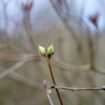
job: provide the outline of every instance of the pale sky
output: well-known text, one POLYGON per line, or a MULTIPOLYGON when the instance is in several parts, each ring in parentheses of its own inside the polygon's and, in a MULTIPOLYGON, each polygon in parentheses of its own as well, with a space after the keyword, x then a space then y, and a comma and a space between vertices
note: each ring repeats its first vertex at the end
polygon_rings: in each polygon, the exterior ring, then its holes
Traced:
MULTIPOLYGON (((90 28, 93 32, 94 31, 96 30, 94 26, 88 19, 88 17, 97 13, 99 13, 99 17, 100 16, 98 21, 99 29, 101 32, 104 29, 105 25, 105 7, 104 2, 105 0, 101 1, 103 0, 75 0, 72 2, 74 2, 73 6, 71 7, 73 7, 73 11, 75 11, 74 14, 75 15, 78 17, 80 16, 86 23, 90 28), (81 10, 82 12, 82 18, 81 15, 81 10)), ((57 24, 55 25, 59 24, 60 20, 58 19, 56 14, 49 1, 50 0, 31 0, 34 4, 32 9, 30 17, 31 17, 31 22, 37 25, 36 30, 41 31, 39 30, 44 30, 45 26, 44 25, 45 22, 48 22, 52 24, 57 24)), ((13 20, 20 24, 22 20, 23 16, 23 13, 20 7, 21 7, 21 4, 26 2, 28 0, 11 0, 12 1, 8 3, 7 9, 8 21, 9 19, 8 24, 8 31, 12 31, 12 30, 15 26, 14 22, 13 21, 13 20)), ((2 2, 4 1, 1 1, 0 6, 0 25, 1 25, 0 27, 3 28, 5 27, 5 20, 4 15, 3 4, 2 2)), ((7 3, 10 0, 3 0, 7 3)), ((68 4, 69 2, 71 0, 68 0, 68 4)))

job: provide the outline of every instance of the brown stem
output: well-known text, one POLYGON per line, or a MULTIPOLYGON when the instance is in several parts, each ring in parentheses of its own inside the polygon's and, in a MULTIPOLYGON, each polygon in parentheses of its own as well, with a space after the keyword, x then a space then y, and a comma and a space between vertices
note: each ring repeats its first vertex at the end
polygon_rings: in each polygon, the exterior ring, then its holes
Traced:
MULTIPOLYGON (((50 59, 48 58, 47 60, 48 66, 52 80, 53 84, 56 85, 56 83, 53 73, 52 68, 50 63, 50 59)), ((59 100, 61 105, 63 105, 63 103, 58 89, 57 88, 55 89, 59 100)))
POLYGON ((33 36, 31 24, 29 18, 29 13, 26 13, 24 16, 24 23, 25 29, 27 33, 27 35, 29 39, 30 43, 32 46, 32 48, 33 52, 37 51, 36 41, 34 37, 33 36))

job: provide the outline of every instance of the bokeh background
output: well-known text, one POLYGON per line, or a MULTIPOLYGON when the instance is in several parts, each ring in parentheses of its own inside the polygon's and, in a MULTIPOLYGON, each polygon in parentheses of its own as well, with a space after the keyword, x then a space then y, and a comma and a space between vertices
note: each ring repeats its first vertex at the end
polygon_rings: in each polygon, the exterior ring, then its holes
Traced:
MULTIPOLYGON (((22 11, 20 12, 14 9, 15 12, 10 12, 14 7, 10 6, 12 9, 7 6, 10 1, 4 0, 5 2, 0 1, 0 3, 4 8, 0 9, 4 14, 0 15, 1 19, 0 43, 0 105, 50 105, 46 95, 46 91, 43 86, 43 82, 45 79, 50 87, 52 83, 50 75, 47 64, 44 58, 39 54, 38 47, 40 44, 46 48, 51 44, 53 44, 55 48, 55 53, 51 59, 51 63, 53 70, 54 76, 58 85, 60 86, 75 87, 79 88, 86 87, 84 88, 93 87, 97 87, 104 86, 105 84, 105 45, 104 47, 105 41, 105 34, 103 30, 103 32, 91 30, 89 26, 83 22, 82 18, 69 16, 67 11, 67 15, 63 13, 59 7, 59 4, 62 8, 62 3, 58 2, 58 4, 54 4, 53 6, 49 3, 45 5, 48 1, 44 2, 43 0, 42 4, 46 7, 43 11, 43 7, 41 10, 41 2, 39 7, 36 6, 37 10, 32 13, 31 21, 30 16, 31 2, 35 5, 33 1, 28 2, 28 6, 26 1, 22 2, 22 0, 19 1, 22 11), (17 15, 8 15, 9 14, 15 14, 17 15), (15 17, 19 17, 16 20, 15 17), (8 12, 6 12, 8 7, 8 12), (40 10, 39 12, 38 7, 40 10), (3 19, 6 21, 1 20, 3 19)), ((72 91, 60 90, 60 92, 64 105, 104 105, 105 101, 105 92, 101 90, 102 91, 72 91)), ((59 105, 59 101, 56 95, 54 90, 52 90, 52 99, 55 105, 59 105)), ((69 7, 65 4, 67 3, 63 3, 64 9, 69 7)), ((12 4, 16 9, 17 2, 12 4)), ((73 8, 71 8, 71 9, 73 13, 73 8)), ((38 3, 38 0, 35 1, 38 3)))

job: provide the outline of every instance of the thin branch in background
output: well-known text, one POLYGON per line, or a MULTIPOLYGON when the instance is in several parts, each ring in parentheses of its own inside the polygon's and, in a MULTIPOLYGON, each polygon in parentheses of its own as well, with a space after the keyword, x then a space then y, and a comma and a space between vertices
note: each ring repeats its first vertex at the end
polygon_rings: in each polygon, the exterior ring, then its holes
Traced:
POLYGON ((98 87, 90 88, 79 88, 71 87, 73 88, 68 87, 58 86, 53 85, 49 88, 52 89, 60 89, 72 91, 97 91, 104 90, 105 92, 105 86, 98 87))
MULTIPOLYGON (((53 62, 52 62, 54 66, 58 66, 56 67, 61 68, 61 70, 65 72, 66 71, 71 72, 74 71, 72 72, 77 71, 79 70, 79 72, 89 72, 87 71, 91 70, 91 65, 90 64, 82 65, 72 65, 68 64, 56 59, 53 59, 53 62)), ((36 56, 33 54, 23 54, 19 55, 11 54, 13 55, 5 54, 0 54, 0 61, 4 61, 9 62, 9 61, 14 62, 19 61, 24 57, 28 58, 28 61, 42 61, 41 56, 36 56)), ((95 71, 93 72, 97 72, 103 75, 105 75, 104 68, 98 67, 95 66, 95 71)))
MULTIPOLYGON (((66 10, 68 14, 66 16, 62 16, 62 9, 60 9, 58 5, 54 3, 54 1, 53 0, 49 0, 51 3, 57 14, 60 18, 62 21, 62 22, 68 31, 69 31, 70 35, 73 35, 72 36, 80 49, 80 41, 72 27, 72 26, 69 25, 68 17, 70 20, 71 17, 69 13, 69 9, 67 5, 65 6, 67 7, 66 10), (71 34, 71 33, 72 33, 73 34, 71 34)), ((64 0, 62 1, 64 1, 67 2, 64 0)), ((67 4, 68 3, 66 3, 66 4, 67 4)), ((65 4, 64 3, 64 5, 65 5, 65 4)))
MULTIPOLYGON (((73 30, 72 26, 69 25, 69 23, 68 19, 69 18, 70 21, 70 19, 74 19, 72 20, 75 21, 75 17, 72 17, 69 13, 68 9, 67 12, 68 11, 67 13, 70 15, 66 15, 65 17, 68 17, 68 18, 64 18, 63 16, 62 18, 62 13, 63 13, 62 9, 60 9, 58 5, 54 3, 54 0, 50 0, 50 1, 56 12, 61 19, 67 29, 70 33, 73 33, 71 34, 77 44, 78 51, 81 53, 82 47, 81 46, 81 42, 77 35, 76 36, 75 30, 73 30)), ((92 40, 91 33, 89 28, 82 18, 79 19, 79 24, 80 22, 85 25, 86 28, 88 33, 87 38, 89 46, 89 51, 90 59, 90 63, 92 70, 94 67, 94 63, 93 65, 94 59, 94 46, 92 40)), ((81 14, 83 12, 81 9, 81 14)), ((76 19, 77 25, 78 23, 76 19)), ((69 9, 71 8, 67 8, 69 9)))
POLYGON ((69 16, 69 6, 66 0, 54 0, 52 1, 55 6, 56 6, 58 10, 62 17, 63 16, 64 18, 68 18, 69 16), (64 17, 64 15, 65 15, 65 16, 64 17))
POLYGON ((27 62, 29 58, 25 58, 27 57, 24 58, 18 62, 13 66, 10 68, 6 70, 1 73, 0 74, 0 79, 1 79, 14 72, 17 70, 27 62))
POLYGON ((90 70, 91 66, 90 64, 82 65, 78 65, 68 64, 56 59, 53 59, 54 62, 52 63, 59 68, 61 68, 63 70, 70 71, 68 72, 77 71, 82 72, 86 72, 90 70))
MULTIPOLYGON (((69 12, 67 9, 68 12, 66 12, 70 15, 68 15, 64 17, 68 17, 66 18, 62 17, 62 9, 61 11, 57 5, 56 3, 55 5, 53 0, 50 0, 50 1, 56 12, 62 21, 64 25, 69 32, 70 34, 71 32, 70 36, 71 34, 73 38, 74 39, 77 46, 78 52, 80 55, 82 52, 81 53, 82 49, 82 45, 81 47, 82 44, 80 38, 76 35, 75 30, 76 29, 72 29, 74 28, 69 24, 70 22, 69 23, 70 19, 78 23, 75 24, 80 24, 80 22, 84 24, 89 32, 88 31, 89 35, 86 37, 88 37, 88 41, 89 45, 91 44, 92 45, 90 32, 89 28, 84 21, 80 18, 79 21, 75 20, 75 17, 74 17, 69 14, 69 12), (69 17, 69 21, 68 19, 69 17)), ((91 58, 90 59, 90 64, 92 68, 93 61, 93 57, 94 59, 93 54, 93 47, 92 46, 88 46, 90 47, 90 51, 89 54, 91 58)), ((81 12, 82 14, 82 11, 81 12)))
MULTIPOLYGON (((24 19, 23 19, 25 30, 29 39, 31 45, 33 50, 33 53, 38 53, 37 52, 37 45, 36 40, 33 36, 33 34, 30 20, 30 12, 33 6, 33 2, 27 2, 26 4, 22 4, 22 8, 23 6, 22 10, 23 8, 24 19)), ((36 54, 36 55, 37 55, 38 54, 36 54)))
POLYGON ((41 86, 42 85, 38 82, 26 77, 19 73, 15 72, 14 72, 10 74, 9 73, 8 77, 15 80, 20 82, 24 84, 35 88, 42 89, 41 86))
POLYGON ((18 55, 14 54, 11 55, 7 54, 0 54, 0 60, 3 61, 19 61, 26 57, 28 61, 34 61, 32 60, 39 61, 41 60, 41 57, 40 56, 36 56, 33 54, 22 54, 18 55))
POLYGON ((94 72, 96 72, 102 75, 105 75, 105 68, 100 67, 96 65, 94 67, 94 72))
POLYGON ((35 38, 33 38, 33 36, 31 26, 29 20, 29 16, 28 15, 24 17, 24 26, 28 37, 32 47, 33 47, 33 52, 35 52, 37 47, 36 46, 35 38))
POLYGON ((54 105, 51 97, 51 91, 52 90, 48 89, 48 85, 46 80, 43 81, 44 89, 45 87, 47 97, 49 101, 50 105, 54 105))

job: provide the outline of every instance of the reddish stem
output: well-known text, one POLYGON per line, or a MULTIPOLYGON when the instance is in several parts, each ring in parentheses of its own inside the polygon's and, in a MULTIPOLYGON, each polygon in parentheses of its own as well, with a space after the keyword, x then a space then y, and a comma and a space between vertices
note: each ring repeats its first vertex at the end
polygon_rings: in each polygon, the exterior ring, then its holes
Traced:
MULTIPOLYGON (((53 73, 52 68, 50 63, 50 59, 48 58, 47 60, 48 66, 52 80, 53 83, 56 87, 56 83, 53 73)), ((55 89, 59 100, 61 105, 63 105, 63 103, 58 89, 55 89)))

